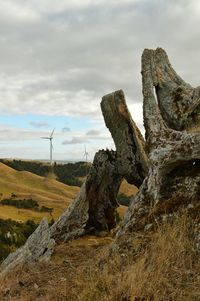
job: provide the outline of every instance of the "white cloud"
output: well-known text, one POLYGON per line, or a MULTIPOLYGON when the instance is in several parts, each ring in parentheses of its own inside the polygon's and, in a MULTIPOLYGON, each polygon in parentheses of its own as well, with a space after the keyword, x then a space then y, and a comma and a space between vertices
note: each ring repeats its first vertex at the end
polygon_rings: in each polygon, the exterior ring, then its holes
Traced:
MULTIPOLYGON (((2 114, 35 114, 55 116, 86 116, 96 132, 104 126, 105 132, 87 135, 71 131, 67 141, 82 138, 91 140, 90 144, 99 142, 100 147, 104 139, 107 143, 110 136, 104 124, 100 109, 100 103, 102 96, 115 90, 122 89, 124 90, 129 108, 139 128, 143 131, 142 120, 141 65, 140 61, 143 48, 154 48, 161 46, 167 50, 170 60, 175 69, 183 78, 194 86, 199 85, 199 66, 198 62, 200 45, 200 29, 199 25, 200 7, 198 0, 179 0, 175 1, 155 0, 60 0, 1 0, 0 5, 0 109, 2 114)), ((6 133, 12 139, 16 137, 35 137, 30 130, 18 129, 17 124, 11 135, 10 129, 5 129, 5 134, 0 126, 0 139, 6 138, 6 133)), ((65 135, 69 134, 66 130, 65 135)))
POLYGON ((23 4, 25 5, 18 5, 20 4, 16 2, 18 1, 5 0, 1 0, 0 2, 1 20, 2 22, 2 20, 6 22, 14 19, 16 21, 23 23, 30 23, 38 20, 38 14, 30 7, 29 9, 25 3, 23 4))
POLYGON ((4 112, 10 112, 16 114, 32 113, 37 114, 58 115, 62 114, 78 116, 82 115, 91 116, 95 113, 100 115, 99 104, 101 97, 105 94, 121 88, 124 89, 130 103, 142 102, 140 68, 140 59, 143 48, 148 47, 164 46, 169 53, 170 58, 187 80, 197 84, 198 80, 198 64, 196 64, 200 45, 199 38, 199 28, 197 24, 200 14, 198 7, 198 1, 189 1, 180 0, 176 2, 170 1, 139 1, 94 1, 88 0, 74 1, 33 0, 35 1, 12 0, 14 1, 0 1, 0 63, 1 67, 0 80, 0 109, 4 112), (187 23, 184 19, 187 14, 187 23))

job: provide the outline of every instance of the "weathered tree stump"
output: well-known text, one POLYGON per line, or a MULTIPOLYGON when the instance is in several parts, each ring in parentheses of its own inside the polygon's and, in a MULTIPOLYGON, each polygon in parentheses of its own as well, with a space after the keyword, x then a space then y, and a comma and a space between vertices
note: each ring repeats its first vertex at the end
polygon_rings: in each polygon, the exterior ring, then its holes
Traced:
POLYGON ((76 199, 71 205, 51 227, 51 237, 58 241, 67 241, 78 237, 92 230, 95 231, 108 231, 116 226, 116 209, 118 205, 116 200, 119 188, 122 178, 119 174, 116 162, 116 152, 107 150, 106 151, 100 150, 95 156, 94 161, 86 181, 83 185, 79 194, 76 199))
POLYGON ((15 268, 29 263, 33 263, 37 261, 40 261, 47 262, 50 258, 54 250, 55 242, 50 236, 50 233, 47 219, 45 217, 40 223, 36 230, 30 236, 27 240, 25 244, 25 245, 18 249, 14 252, 8 255, 8 256, 3 262, 1 265, 0 270, 1 273, 4 274, 15 268))
MULTIPOLYGON (((175 213, 179 208, 190 206, 199 206, 200 194, 200 134, 173 130, 169 125, 174 127, 187 126, 183 119, 180 124, 176 119, 179 115, 172 114, 174 98, 170 98, 169 86, 171 89, 173 81, 176 83, 176 91, 179 90, 178 85, 183 86, 183 82, 175 73, 169 64, 165 66, 166 61, 168 62, 167 56, 161 48, 155 51, 146 49, 143 53, 142 60, 142 68, 144 123, 146 132, 146 149, 149 160, 149 167, 148 174, 143 182, 124 219, 123 225, 118 231, 114 245, 124 247, 129 243, 146 228, 153 226, 163 214, 175 213), (169 109, 169 119, 166 113, 169 109), (156 95, 160 101, 157 102, 156 95)), ((190 91, 190 88, 186 89, 189 85, 185 87, 185 91, 190 91)), ((181 107, 184 99, 180 98, 181 107)), ((194 101, 195 105, 197 101, 195 97, 194 101)), ((179 105, 177 98, 176 105, 179 105)))
POLYGON ((113 93, 107 95, 102 98, 101 107, 105 122, 106 125, 110 131, 116 147, 118 169, 121 176, 127 180, 131 184, 133 184, 138 187, 141 185, 148 172, 148 159, 144 149, 145 147, 145 142, 143 137, 138 128, 134 122, 127 107, 124 94, 122 90, 120 90, 113 93))
POLYGON ((161 113, 164 120, 169 127, 178 130, 182 130, 192 128, 199 124, 200 120, 200 87, 194 88, 183 80, 174 70, 171 65, 167 56, 166 52, 161 48, 157 48, 156 50, 145 50, 146 52, 148 51, 149 63, 151 66, 151 78, 156 91, 156 95, 161 113))
MULTIPOLYGON (((34 241, 38 241, 38 247, 34 248, 30 258, 39 259, 38 254, 44 255, 47 246, 47 258, 52 252, 52 244, 55 242, 72 240, 92 230, 96 231, 109 230, 116 226, 115 216, 117 204, 116 198, 122 179, 125 179, 140 189, 132 201, 123 220, 118 229, 112 248, 120 250, 134 245, 134 240, 141 236, 145 231, 153 228, 164 216, 175 213, 183 207, 193 208, 195 218, 199 219, 200 203, 200 135, 198 128, 200 121, 200 88, 193 88, 179 77, 170 65, 167 55, 163 49, 159 48, 155 50, 144 49, 142 58, 143 109, 144 113, 145 141, 131 117, 126 104, 124 94, 122 90, 104 96, 101 103, 102 112, 107 126, 110 131, 116 146, 116 152, 105 150, 99 151, 95 156, 94 161, 86 181, 81 188, 79 195, 71 205, 53 225, 50 229, 45 229, 48 244, 39 243, 41 236, 40 225, 33 235, 34 241)), ((10 255, 12 265, 15 266, 15 260, 21 262, 21 251, 17 251, 14 255, 10 255)), ((199 220, 197 224, 195 235, 198 247, 200 248, 199 220)), ((9 257, 5 264, 10 263, 9 257)), ((25 247, 22 251, 30 250, 25 247)), ((26 261, 29 257, 25 255, 26 261)))

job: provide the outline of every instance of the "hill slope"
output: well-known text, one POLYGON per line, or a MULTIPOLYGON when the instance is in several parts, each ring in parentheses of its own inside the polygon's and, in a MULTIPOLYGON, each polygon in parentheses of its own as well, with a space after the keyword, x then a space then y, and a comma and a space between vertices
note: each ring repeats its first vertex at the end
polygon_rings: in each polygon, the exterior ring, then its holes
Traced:
MULTIPOLYGON (((0 162, 0 193, 2 194, 1 198, 5 198, 10 197, 12 193, 16 194, 18 198, 31 198, 38 201, 39 205, 54 208, 53 214, 54 218, 58 217, 62 212, 69 204, 75 197, 79 190, 79 187, 69 186, 64 184, 53 179, 42 177, 31 173, 26 171, 17 171, 7 166, 0 162)), ((1 206, 0 214, 0 218, 11 218, 17 220, 23 221, 29 218, 36 220, 40 219, 48 213, 37 212, 29 210, 21 209, 20 210, 14 207, 8 206, 1 206)))
MULTIPOLYGON (((53 216, 55 220, 67 207, 70 203, 76 196, 80 188, 76 186, 69 186, 51 178, 39 176, 30 172, 26 171, 18 171, 0 162, 0 199, 8 198, 14 193, 18 198, 23 199, 28 199, 30 198, 37 201, 40 206, 45 206, 53 209, 53 216)), ((0 219, 6 219, 10 218, 17 221, 25 221, 31 219, 37 221, 41 220, 42 217, 46 216, 50 217, 48 213, 44 212, 39 212, 31 210, 23 209, 19 209, 13 206, 1 206, 0 215, 0 219)), ((125 181, 123 181, 119 191, 122 192, 126 195, 129 196, 133 195, 137 192, 137 188, 129 184, 125 181)), ((127 208, 128 207, 122 206, 118 207, 118 211, 121 217, 123 216, 127 208)))
POLYGON ((191 234, 193 220, 188 216, 184 214, 171 222, 166 222, 148 233, 144 232, 137 240, 138 248, 127 252, 121 256, 117 253, 108 256, 108 252, 109 245, 113 238, 109 236, 102 238, 94 236, 86 236, 70 242, 57 245, 55 252, 50 262, 32 264, 17 268, 5 277, 0 277, 0 300, 5 301, 11 300, 64 301, 151 301, 196 301, 200 300, 200 259, 195 249, 195 243, 191 234))

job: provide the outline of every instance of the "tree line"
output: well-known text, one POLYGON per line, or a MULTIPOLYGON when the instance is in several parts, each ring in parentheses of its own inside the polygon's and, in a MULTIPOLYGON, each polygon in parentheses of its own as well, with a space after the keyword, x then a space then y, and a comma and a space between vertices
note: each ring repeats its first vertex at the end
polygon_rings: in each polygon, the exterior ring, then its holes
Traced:
POLYGON ((34 232, 38 225, 37 223, 36 223, 32 220, 28 220, 24 223, 22 223, 9 219, 6 220, 0 219, 0 261, 1 261, 17 248, 23 245, 26 241, 29 236, 34 232))
POLYGON ((17 159, 12 160, 0 159, 0 163, 1 162, 14 169, 20 171, 28 171, 43 177, 53 174, 54 174, 57 180, 65 184, 72 186, 78 186, 80 187, 82 185, 82 181, 77 178, 87 176, 88 173, 90 168, 91 164, 86 162, 79 162, 63 164, 54 163, 52 167, 48 163, 44 163, 39 161, 35 161, 15 160, 17 159))
POLYGON ((37 201, 30 198, 28 199, 21 199, 10 197, 12 198, 6 198, 1 200, 0 204, 2 205, 15 206, 16 208, 23 209, 28 209, 36 211, 45 212, 51 213, 50 214, 51 216, 53 209, 54 208, 51 208, 44 206, 39 207, 39 205, 37 201))

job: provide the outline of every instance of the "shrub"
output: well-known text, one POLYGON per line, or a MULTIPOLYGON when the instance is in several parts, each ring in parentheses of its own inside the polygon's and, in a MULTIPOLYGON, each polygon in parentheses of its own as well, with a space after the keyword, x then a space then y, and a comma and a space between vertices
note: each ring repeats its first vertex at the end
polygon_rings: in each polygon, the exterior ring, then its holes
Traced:
POLYGON ((131 200, 130 199, 130 198, 123 193, 119 192, 121 193, 118 193, 117 200, 119 204, 125 206, 129 206, 131 200))

